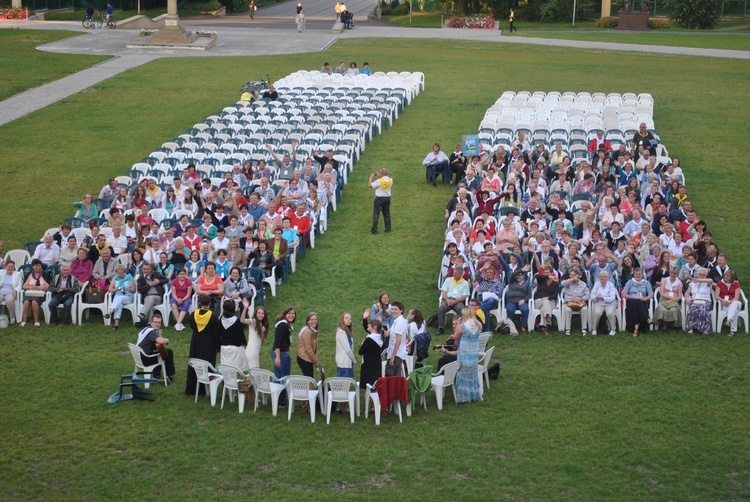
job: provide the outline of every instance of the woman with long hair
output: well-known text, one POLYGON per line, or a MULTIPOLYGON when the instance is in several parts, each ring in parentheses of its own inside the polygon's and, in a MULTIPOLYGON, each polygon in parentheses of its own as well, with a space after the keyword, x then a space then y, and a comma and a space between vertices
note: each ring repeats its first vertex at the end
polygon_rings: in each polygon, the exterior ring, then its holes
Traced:
POLYGON ((379 296, 377 302, 372 305, 369 314, 369 320, 377 319, 381 322, 383 330, 385 331, 389 330, 394 320, 394 319, 391 313, 390 298, 387 292, 382 292, 379 296))
POLYGON ((334 333, 336 345, 336 353, 335 357, 338 377, 354 378, 354 372, 353 368, 356 364, 356 360, 353 351, 352 315, 348 312, 344 312, 339 319, 334 333))
MULTIPOLYGON (((258 306, 247 324, 248 328, 248 341, 245 354, 248 362, 249 369, 260 368, 260 352, 261 346, 265 341, 269 332, 269 323, 267 311, 263 306, 258 306)), ((248 298, 243 298, 243 305, 249 306, 250 302, 248 298)))
POLYGON ((297 362, 304 376, 314 378, 314 367, 320 368, 321 365, 317 357, 318 337, 318 315, 314 312, 310 312, 306 317, 305 324, 299 334, 299 341, 297 349, 297 362))
MULTIPOLYGON (((279 379, 289 375, 291 370, 291 359, 290 354, 292 326, 296 319, 296 313, 294 307, 287 307, 283 312, 276 317, 274 340, 270 354, 274 367, 273 371, 276 378, 279 379)), ((283 391, 279 398, 279 406, 286 406, 288 400, 286 391, 283 391)))
POLYGON ((457 350, 449 351, 444 347, 440 350, 447 354, 457 356, 461 366, 456 375, 456 402, 460 404, 480 400, 481 384, 478 373, 479 343, 479 335, 482 330, 482 324, 476 317, 474 309, 466 306, 461 312, 462 318, 456 325, 454 332, 454 339, 461 339, 457 350))

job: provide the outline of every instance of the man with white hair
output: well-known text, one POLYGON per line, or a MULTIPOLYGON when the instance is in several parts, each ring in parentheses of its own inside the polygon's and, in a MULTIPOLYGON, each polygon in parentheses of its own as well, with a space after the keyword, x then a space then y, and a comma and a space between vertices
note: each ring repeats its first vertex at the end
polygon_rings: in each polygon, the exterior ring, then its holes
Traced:
POLYGON ((60 247, 55 243, 51 234, 45 234, 42 244, 38 245, 31 259, 39 259, 42 263, 44 269, 51 265, 55 265, 59 261, 60 247))

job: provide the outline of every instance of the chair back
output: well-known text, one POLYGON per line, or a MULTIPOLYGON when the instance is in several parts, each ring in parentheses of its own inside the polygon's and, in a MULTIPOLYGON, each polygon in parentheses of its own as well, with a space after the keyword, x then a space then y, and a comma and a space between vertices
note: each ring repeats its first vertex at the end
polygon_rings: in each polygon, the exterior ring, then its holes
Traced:
POLYGON ((331 377, 326 379, 325 384, 325 390, 327 394, 330 394, 330 399, 334 402, 349 402, 349 393, 352 387, 356 388, 356 382, 353 378, 339 377, 331 377))
POLYGON ((250 372, 251 378, 256 391, 267 393, 271 392, 269 383, 275 380, 274 374, 270 371, 262 369, 251 369, 250 372))
POLYGON ((136 366, 140 368, 144 368, 148 367, 143 363, 142 357, 146 356, 142 349, 136 345, 131 343, 127 343, 136 366))
POLYGON ((290 399, 307 400, 309 397, 308 391, 317 389, 317 382, 312 378, 304 376, 294 375, 289 375, 286 380, 286 387, 290 399))
POLYGON ((482 366, 485 371, 491 361, 491 358, 493 354, 495 347, 496 346, 492 346, 486 351, 480 361, 480 365, 482 366))
POLYGON ((216 373, 216 369, 208 362, 200 359, 194 358, 189 358, 188 363, 195 371, 197 378, 198 382, 204 384, 208 384, 212 379, 211 373, 216 373))
POLYGON ((219 364, 217 367, 218 372, 222 375, 225 389, 238 390, 238 381, 246 377, 242 371, 237 367, 232 365, 226 364, 219 364))
POLYGON ((442 368, 444 377, 444 381, 443 385, 448 386, 453 384, 455 380, 456 374, 461 365, 461 361, 454 361, 454 362, 447 364, 442 368))
POLYGON ((482 332, 484 333, 480 333, 478 343, 479 341, 479 353, 485 352, 487 344, 489 340, 492 336, 492 332, 482 332))

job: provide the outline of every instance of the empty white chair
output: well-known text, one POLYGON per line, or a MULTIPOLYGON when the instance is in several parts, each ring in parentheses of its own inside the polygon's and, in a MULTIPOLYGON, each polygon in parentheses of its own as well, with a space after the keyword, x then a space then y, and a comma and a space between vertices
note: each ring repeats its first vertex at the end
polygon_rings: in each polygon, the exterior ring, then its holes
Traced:
POLYGON ((349 407, 351 424, 355 421, 355 408, 358 412, 358 398, 357 383, 353 378, 336 377, 332 377, 325 380, 324 385, 324 396, 326 407, 327 423, 329 424, 332 411, 333 402, 348 403, 349 407))
POLYGON ((445 388, 450 387, 453 389, 454 401, 456 398, 455 380, 456 374, 461 365, 462 364, 458 361, 457 361, 444 365, 438 373, 432 375, 432 390, 435 392, 438 409, 442 411, 445 388))
POLYGON ((207 392, 209 393, 212 407, 214 407, 216 403, 217 392, 219 384, 223 381, 223 377, 217 371, 209 362, 199 359, 193 358, 189 358, 188 363, 195 371, 198 382, 196 386, 195 401, 197 403, 200 385, 203 384, 207 392))
MULTIPOLYGON (((488 389, 490 388, 489 381, 489 375, 488 370, 491 363, 491 359, 495 348, 495 345, 488 350, 480 358, 478 364, 478 370, 480 382, 481 383, 483 379, 488 389)), ((483 385, 481 385, 480 388, 483 394, 483 385)))
POLYGON ((316 413, 316 402, 319 396, 318 383, 312 378, 304 376, 291 375, 286 378, 285 386, 287 391, 289 401, 288 410, 288 420, 291 420, 295 400, 308 403, 311 423, 315 423, 316 413))
POLYGON ((238 381, 247 377, 240 369, 235 366, 227 364, 219 364, 217 368, 223 379, 223 385, 221 405, 221 409, 223 409, 226 395, 228 395, 231 403, 236 393, 238 397, 239 414, 244 412, 245 399, 243 394, 239 396, 238 381))
POLYGON ((259 398, 262 394, 263 403, 266 404, 266 395, 271 395, 272 415, 276 416, 278 408, 279 397, 284 389, 283 383, 277 382, 273 373, 267 370, 259 369, 250 369, 250 375, 256 395, 254 412, 257 412, 259 398))

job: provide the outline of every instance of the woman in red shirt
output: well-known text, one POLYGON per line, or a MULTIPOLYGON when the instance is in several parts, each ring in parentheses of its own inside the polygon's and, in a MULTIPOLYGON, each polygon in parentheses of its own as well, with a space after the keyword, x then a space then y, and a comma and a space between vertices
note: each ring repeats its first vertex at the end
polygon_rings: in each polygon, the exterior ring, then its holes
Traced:
MULTIPOLYGON (((730 330, 729 336, 733 336, 736 334, 739 314, 742 306, 740 299, 741 288, 739 283, 736 279, 736 274, 732 269, 726 271, 723 278, 716 284, 716 295, 721 311, 726 313, 725 325, 729 326, 730 330)), ((720 325, 716 327, 720 332, 720 325)))

